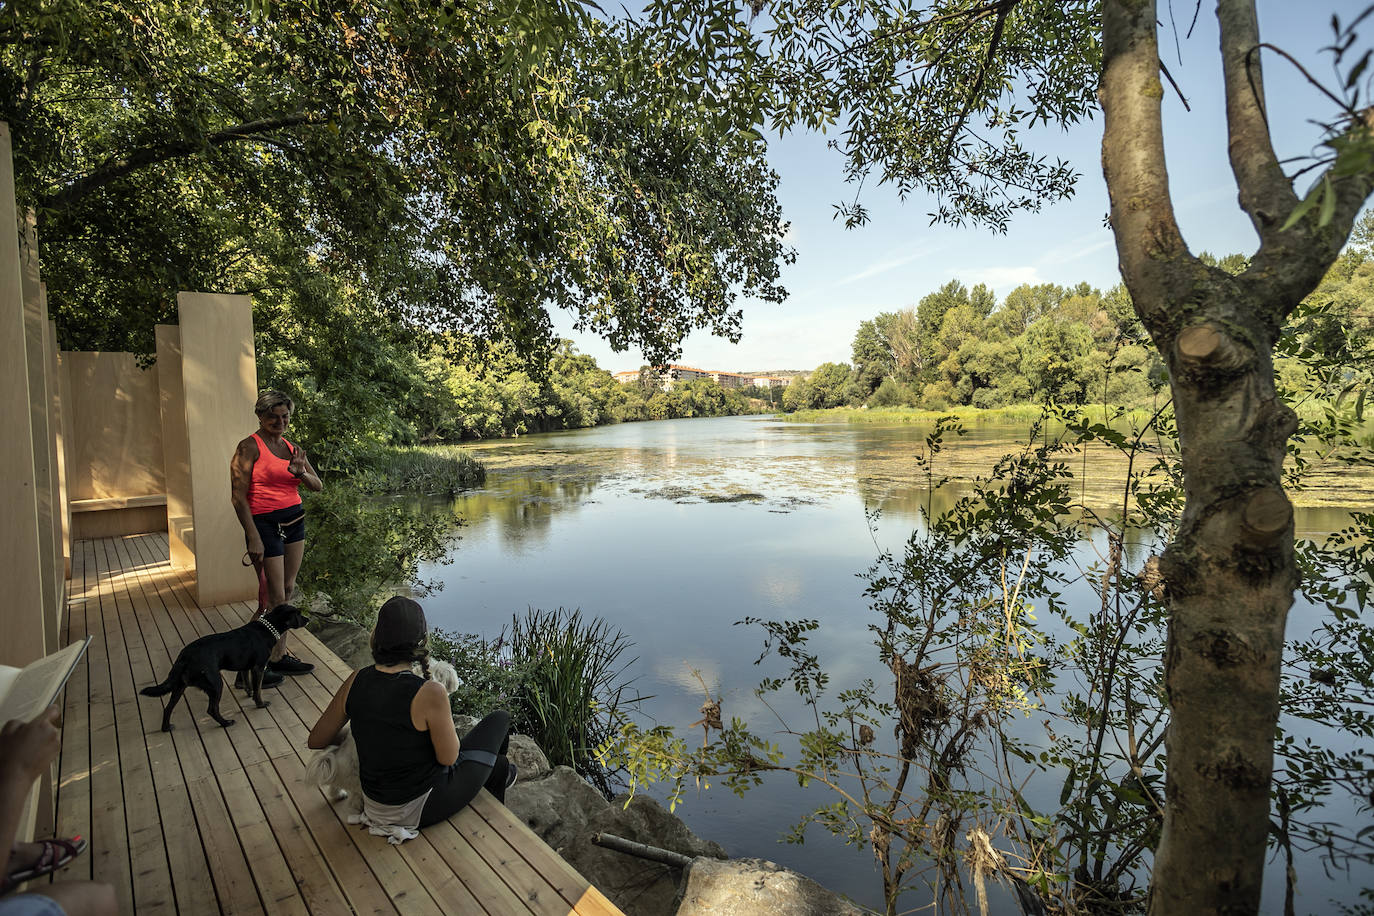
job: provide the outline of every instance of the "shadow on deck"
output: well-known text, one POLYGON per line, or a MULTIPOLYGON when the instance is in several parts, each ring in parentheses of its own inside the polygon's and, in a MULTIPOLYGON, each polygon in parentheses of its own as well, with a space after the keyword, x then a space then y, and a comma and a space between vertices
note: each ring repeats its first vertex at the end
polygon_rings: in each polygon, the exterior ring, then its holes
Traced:
POLYGON ((180 647, 201 635, 242 625, 252 614, 246 603, 199 609, 184 576, 168 564, 166 535, 145 535, 76 542, 64 644, 89 634, 96 639, 67 686, 56 818, 58 836, 86 835, 91 848, 58 878, 89 878, 114 884, 124 913, 267 913, 488 914, 492 916, 610 916, 621 912, 486 791, 468 808, 398 848, 350 824, 305 777, 307 731, 350 671, 311 634, 293 631, 292 651, 317 666, 311 675, 286 678, 264 710, 226 686, 221 710, 237 724, 221 729, 205 712, 205 695, 192 689, 173 714, 174 732, 161 733, 162 699, 139 696, 138 689, 163 679, 180 647))

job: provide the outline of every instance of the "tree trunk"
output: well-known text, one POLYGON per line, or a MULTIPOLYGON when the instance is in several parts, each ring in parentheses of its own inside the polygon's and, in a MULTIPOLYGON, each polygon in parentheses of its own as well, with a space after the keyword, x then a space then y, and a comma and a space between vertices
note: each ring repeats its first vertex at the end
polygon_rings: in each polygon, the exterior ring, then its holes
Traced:
POLYGON ((1151 914, 1252 914, 1258 912, 1263 874, 1285 623, 1298 577, 1294 558, 1292 508, 1281 487, 1281 471, 1288 438, 1296 428, 1295 414, 1276 397, 1271 350, 1285 318, 1333 262, 1370 187, 1368 175, 1341 180, 1338 211, 1324 227, 1311 215, 1286 233, 1277 229, 1298 202, 1274 155, 1266 121, 1253 0, 1219 0, 1231 162, 1244 208, 1262 239, 1249 269, 1236 278, 1208 267, 1189 254, 1173 216, 1164 157, 1156 14, 1154 0, 1104 0, 1104 65, 1100 95, 1105 114, 1103 164, 1123 277, 1138 312, 1169 367, 1181 448, 1186 504, 1175 540, 1164 553, 1162 567, 1170 610, 1165 682, 1171 716, 1166 739, 1167 775, 1163 831, 1152 874, 1151 914))

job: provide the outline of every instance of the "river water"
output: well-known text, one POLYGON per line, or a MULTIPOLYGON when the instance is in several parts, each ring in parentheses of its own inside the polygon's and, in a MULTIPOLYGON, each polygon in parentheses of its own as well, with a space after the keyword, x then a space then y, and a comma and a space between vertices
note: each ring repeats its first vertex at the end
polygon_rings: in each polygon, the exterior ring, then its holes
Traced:
MULTIPOLYGON (((773 716, 751 692, 763 675, 779 673, 754 666, 763 642, 759 629, 734 625, 746 616, 770 619, 818 618, 822 626, 812 640, 836 686, 883 674, 865 626, 873 620, 858 574, 871 567, 881 548, 899 552, 929 495, 915 455, 929 430, 911 425, 787 424, 770 416, 637 423, 479 444, 471 450, 488 468, 486 485, 453 501, 452 512, 464 521, 448 564, 422 571, 445 586, 423 602, 433 625, 493 637, 525 608, 580 608, 585 615, 603 618, 633 640, 635 688, 653 698, 644 704, 645 716, 683 732, 700 718, 705 686, 723 701, 723 717, 742 716, 766 731, 773 716)), ((832 801, 821 788, 802 789, 781 774, 739 798, 725 790, 689 791, 677 812, 699 835, 720 842, 732 856, 757 856, 790 866, 867 905, 879 906, 881 885, 870 854, 843 845, 813 826, 803 846, 779 842, 801 812, 832 801)), ((999 456, 1024 442, 1030 424, 973 427, 938 456, 934 473, 964 477, 988 473, 999 456)), ((1343 526, 1350 508, 1370 506, 1368 479, 1336 470, 1297 512, 1298 533, 1312 537, 1343 526)), ((1104 507, 1113 502, 1122 464, 1101 450, 1073 457, 1085 502, 1104 507)), ((1319 868, 1303 868, 1299 912, 1325 912, 1332 894, 1354 903, 1352 881, 1367 885, 1369 876, 1340 876, 1328 887, 1319 868)), ((1273 864, 1265 911, 1281 912, 1281 865, 1273 864)), ((954 497, 942 490, 933 500, 937 513, 954 497)), ((929 902, 914 893, 905 902, 912 908, 929 902)))

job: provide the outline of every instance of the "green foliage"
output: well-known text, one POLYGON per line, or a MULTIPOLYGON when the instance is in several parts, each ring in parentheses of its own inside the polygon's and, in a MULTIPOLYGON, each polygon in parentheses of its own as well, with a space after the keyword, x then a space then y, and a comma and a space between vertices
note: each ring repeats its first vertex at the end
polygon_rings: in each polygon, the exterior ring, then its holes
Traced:
POLYGON ((485 480, 485 468, 466 452, 450 447, 437 448, 404 448, 383 450, 369 460, 367 468, 350 480, 350 485, 360 487, 367 492, 433 496, 450 496, 479 485, 485 480))
POLYGON ((459 689, 450 695, 450 704, 455 715, 469 715, 479 719, 496 710, 504 710, 518 717, 523 706, 523 697, 528 675, 526 668, 514 662, 504 637, 489 641, 475 635, 435 628, 429 633, 429 646, 432 657, 452 664, 459 678, 459 689))
POLYGON ((599 764, 594 749, 608 740, 646 697, 628 694, 631 684, 624 676, 635 660, 625 658, 633 643, 600 618, 585 619, 579 611, 530 609, 522 616, 513 616, 509 634, 504 631, 494 640, 438 629, 430 632, 431 655, 453 664, 462 684, 450 698, 454 713, 479 717, 499 708, 510 713, 513 730, 530 736, 553 764, 573 767, 609 796, 622 778, 616 771, 599 764))
MULTIPOLYGON (((801 842, 812 825, 872 851, 882 873, 888 914, 930 901, 957 913, 989 873, 1039 897, 1053 912, 1144 913, 1151 854, 1159 840, 1164 802, 1164 743, 1167 709, 1162 667, 1167 619, 1158 561, 1140 547, 1168 543, 1184 503, 1176 434, 1167 402, 1151 414, 1110 407, 1050 409, 1024 449, 1007 457, 947 512, 916 528, 899 556, 883 555, 865 576, 876 673, 854 683, 835 683, 812 639, 819 633, 816 621, 741 621, 760 628, 766 659, 778 664, 758 685, 761 696, 785 690, 799 695, 814 726, 784 728, 793 743, 778 744, 773 723, 732 722, 709 728, 703 742, 691 744, 669 729, 627 726, 604 754, 631 774, 633 788, 662 780, 675 803, 689 783, 719 783, 742 793, 774 772, 826 787, 832 796, 804 813, 786 839, 801 842), (1088 447, 1115 449, 1127 459, 1129 473, 1117 514, 1092 513, 1074 504, 1073 454, 1088 447), (931 894, 904 907, 899 899, 921 885, 931 894), (1096 544, 1097 561, 1079 566, 1084 542, 1096 544)), ((1325 610, 1311 637, 1293 642, 1285 661, 1283 734, 1276 746, 1274 848, 1286 857, 1320 852, 1333 863, 1374 860, 1372 833, 1339 812, 1366 811, 1374 780, 1374 666, 1368 617, 1374 513, 1356 513, 1351 526, 1321 544, 1299 544, 1304 596, 1325 610), (1289 731, 1297 718, 1335 739, 1299 740, 1289 731)), ((1311 473, 1320 461, 1368 461, 1346 426, 1327 424, 1321 440, 1333 446, 1300 461, 1300 473, 1311 473)), ((942 485, 935 467, 957 420, 939 422, 917 457, 935 489, 942 485)))
POLYGON ((594 16, 577 0, 434 4, 412 0, 329 0, 308 4, 170 0, 136 5, 78 0, 23 0, 0 7, 0 115, 13 131, 19 206, 37 208, 51 311, 65 348, 151 350, 153 324, 173 318, 177 290, 250 291, 258 306, 300 313, 305 324, 324 314, 310 302, 343 302, 416 327, 450 327, 538 352, 554 347, 548 309, 566 309, 580 328, 602 334, 619 350, 636 346, 655 362, 672 357, 693 328, 738 338, 740 297, 780 301, 779 265, 791 258, 761 142, 741 129, 754 111, 751 98, 724 92, 705 99, 682 88, 700 84, 653 30, 628 17, 594 16))
MULTIPOLYGON (((707 0, 656 0, 646 14, 670 39, 670 54, 695 61, 696 85, 731 87, 731 92, 753 102, 753 122, 783 131, 800 128, 829 132, 845 160, 848 179, 892 185, 901 195, 923 190, 937 199, 931 220, 1004 228, 1011 215, 1071 195, 1077 175, 1063 161, 1050 161, 1023 145, 1026 129, 1041 123, 1072 125, 1096 110, 1095 88, 1101 64, 1099 6, 1090 0, 990 5, 979 0, 957 0, 930 6, 901 3, 794 2, 738 4, 707 0), (767 17, 753 20, 766 7, 767 17)), ((836 215, 852 225, 866 221, 868 213, 859 200, 836 205, 836 215)))
MULTIPOLYGON (((1167 381, 1162 361, 1148 343, 1123 286, 1102 293, 1083 282, 1069 288, 1050 284, 1018 286, 999 303, 991 290, 981 284, 970 290, 955 278, 922 298, 916 308, 881 314, 859 324, 852 346, 855 367, 842 382, 835 364, 829 364, 789 387, 782 404, 789 411, 864 405, 880 409, 904 405, 939 411, 964 406, 988 409, 1029 402, 1086 403, 1105 399, 1110 403, 1131 406, 1148 404, 1167 381)), ((1240 256, 1228 256, 1222 263, 1234 268, 1240 256)))
POLYGON ((307 553, 297 583, 307 598, 326 597, 331 613, 370 628, 381 601, 393 594, 398 586, 408 586, 418 594, 424 594, 433 586, 417 578, 419 567, 425 563, 449 562, 448 550, 453 521, 412 503, 399 501, 366 489, 357 481, 329 480, 321 493, 303 493, 308 525, 307 553))

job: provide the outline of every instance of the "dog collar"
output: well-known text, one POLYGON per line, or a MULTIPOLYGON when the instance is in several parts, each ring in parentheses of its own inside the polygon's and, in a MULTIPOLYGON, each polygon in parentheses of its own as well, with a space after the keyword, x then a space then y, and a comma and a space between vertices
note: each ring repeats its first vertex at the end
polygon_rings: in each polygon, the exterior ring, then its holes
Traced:
POLYGON ((271 634, 275 640, 281 640, 281 634, 264 618, 258 618, 256 622, 262 624, 271 634))

